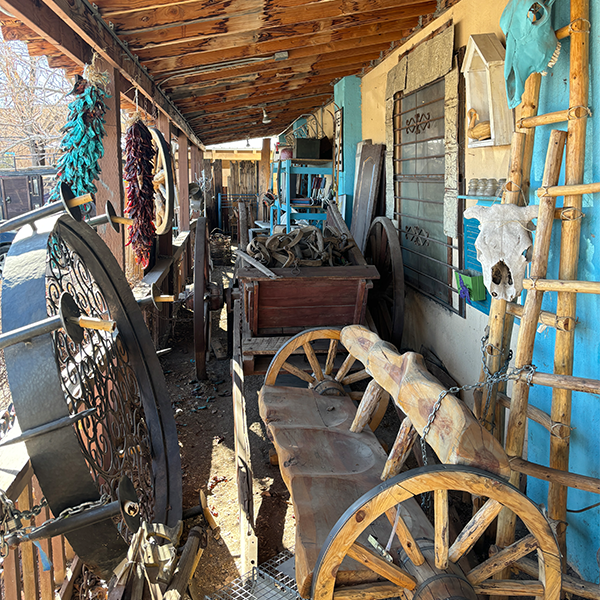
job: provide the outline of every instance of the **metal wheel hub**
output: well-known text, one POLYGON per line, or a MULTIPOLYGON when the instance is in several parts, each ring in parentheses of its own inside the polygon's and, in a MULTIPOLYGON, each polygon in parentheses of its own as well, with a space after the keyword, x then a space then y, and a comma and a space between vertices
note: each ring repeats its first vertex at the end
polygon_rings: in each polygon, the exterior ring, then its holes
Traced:
POLYGON ((324 375, 323 381, 319 381, 314 385, 309 385, 315 392, 321 395, 328 396, 345 396, 346 393, 342 385, 329 375, 324 375))

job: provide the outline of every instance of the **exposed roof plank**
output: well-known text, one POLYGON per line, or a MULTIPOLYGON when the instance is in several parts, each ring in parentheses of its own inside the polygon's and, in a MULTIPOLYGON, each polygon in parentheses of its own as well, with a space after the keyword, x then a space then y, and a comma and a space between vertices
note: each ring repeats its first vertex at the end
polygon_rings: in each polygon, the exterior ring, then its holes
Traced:
MULTIPOLYGON (((108 19, 120 14, 126 14, 143 10, 149 10, 167 7, 172 9, 189 4, 198 4, 199 0, 98 0, 97 4, 103 17, 108 19)), ((231 0, 204 0, 203 4, 207 15, 212 15, 223 14, 224 10, 231 5, 231 0)), ((324 0, 277 0, 277 5, 281 7, 287 7, 310 3, 324 0)), ((236 5, 238 10, 242 10, 256 3, 256 0, 236 0, 236 5)))
MULTIPOLYGON (((282 77, 297 74, 308 74, 316 76, 329 74, 335 80, 337 71, 350 65, 355 65, 354 73, 360 73, 362 67, 369 65, 370 61, 378 59, 380 53, 373 53, 366 55, 347 55, 343 53, 326 55, 326 60, 318 61, 310 58, 293 61, 283 61, 279 63, 263 63, 260 67, 261 76, 265 76, 271 73, 278 73, 282 77)), ((209 72, 199 74, 187 75, 177 78, 177 85, 190 85, 202 82, 216 81, 216 73, 209 72)), ((247 65, 218 72, 218 79, 227 79, 255 73, 258 68, 254 65, 247 65)))
MULTIPOLYGON (((297 91, 282 93, 264 94, 260 100, 260 104, 264 104, 270 101, 277 101, 282 102, 288 100, 305 98, 319 96, 325 98, 333 95, 333 91, 330 85, 314 88, 304 93, 300 93, 297 91)), ((248 106, 248 99, 237 99, 219 103, 215 102, 203 105, 202 110, 202 114, 217 113, 220 109, 225 108, 228 110, 248 106)), ((185 113, 187 118, 189 113, 185 113)))
POLYGON ((310 67, 299 72, 289 71, 265 71, 259 76, 245 83, 238 82, 232 86, 227 79, 217 80, 196 90, 191 86, 183 86, 176 88, 170 97, 182 108, 189 104, 198 100, 226 99, 247 95, 247 97, 278 89, 283 90, 301 89, 305 86, 318 82, 326 84, 331 83, 332 77, 330 69, 333 68, 337 77, 343 77, 361 70, 364 60, 373 60, 379 57, 386 45, 348 51, 346 56, 342 55, 332 62, 326 61, 305 63, 310 67))
POLYGON ((164 47, 170 45, 177 45, 184 41, 201 41, 211 37, 247 32, 260 32, 254 41, 269 39, 281 34, 293 35, 300 33, 315 33, 331 28, 381 20, 396 20, 418 16, 435 9, 436 5, 435 0, 369 0, 358 0, 348 3, 344 0, 326 0, 306 6, 279 10, 276 18, 271 15, 274 10, 265 15, 261 13, 251 13, 240 16, 235 15, 221 20, 195 20, 188 18, 177 24, 162 25, 138 30, 119 31, 119 35, 126 40, 133 49, 164 47))
POLYGON ((418 17, 358 25, 336 29, 331 28, 324 31, 274 39, 257 43, 252 42, 252 34, 242 34, 215 38, 210 41, 210 47, 219 46, 215 51, 207 47, 197 52, 195 43, 183 43, 178 46, 165 47, 159 53, 156 49, 138 50, 138 55, 153 72, 173 70, 185 67, 190 64, 199 65, 210 65, 236 60, 270 56, 285 49, 293 59, 294 58, 352 47, 384 42, 399 41, 401 33, 415 26, 418 22, 418 17))
POLYGON ((457 0, 95 0, 96 5, 89 0, 0 0, 0 5, 12 13, 23 13, 23 27, 7 19, 3 20, 5 35, 28 40, 32 54, 46 54, 52 66, 79 68, 96 52, 136 87, 196 144, 224 142, 251 137, 277 134, 300 116, 314 111, 332 100, 334 82, 348 75, 360 75, 387 56, 412 33, 423 17, 425 23, 457 0), (263 124, 262 108, 267 110, 271 123, 263 124))

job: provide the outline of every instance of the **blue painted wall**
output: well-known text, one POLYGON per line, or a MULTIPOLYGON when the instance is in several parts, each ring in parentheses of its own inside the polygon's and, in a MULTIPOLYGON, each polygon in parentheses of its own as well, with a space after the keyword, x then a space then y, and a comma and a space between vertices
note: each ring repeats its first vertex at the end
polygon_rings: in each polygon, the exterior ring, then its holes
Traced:
POLYGON ((334 100, 337 106, 343 108, 343 123, 342 132, 343 154, 343 171, 340 172, 338 193, 347 195, 345 220, 349 227, 351 223, 355 172, 355 158, 357 145, 362 139, 361 81, 357 76, 349 76, 340 80, 334 87, 334 100))
MULTIPOLYGON (((570 471, 600 478, 600 396, 573 392, 570 471)), ((600 553, 600 507, 578 514, 568 513, 567 543, 570 562, 586 580, 598 582, 600 553)), ((574 375, 600 379, 600 297, 579 293, 577 300, 578 324, 575 337, 574 375)), ((600 2, 591 2, 590 69, 590 106, 595 116, 588 120, 584 182, 600 182, 600 78, 597 71, 600 66, 600 2)), ((600 281, 600 195, 585 195, 583 201, 585 217, 582 221, 582 231, 578 277, 583 280, 600 281)), ((567 39, 562 42, 562 50, 558 63, 543 79, 541 89, 540 114, 568 108, 569 55, 570 43, 567 39)), ((566 129, 566 125, 537 127, 532 172, 532 190, 541 185, 546 151, 551 128, 566 129)), ((548 465, 549 455, 549 432, 530 420, 528 457, 532 462, 548 465)), ((549 328, 536 337, 534 363, 541 372, 553 372, 555 332, 549 328)), ((577 510, 596 503, 600 500, 598 495, 570 489, 566 508, 577 510)), ((550 255, 548 278, 558 278, 560 223, 556 221, 550 255)), ((533 404, 550 413, 552 389, 536 386, 531 391, 530 400, 533 404)), ((548 484, 528 477, 528 494, 537 502, 547 504, 548 484)), ((569 2, 555 2, 553 18, 555 29, 569 23, 569 2)), ((542 309, 554 312, 556 307, 556 293, 546 293, 542 309)), ((560 182, 564 184, 564 167, 560 182)), ((533 194, 529 201, 537 203, 533 194)), ((558 198, 558 205, 562 205, 562 198, 558 198)))

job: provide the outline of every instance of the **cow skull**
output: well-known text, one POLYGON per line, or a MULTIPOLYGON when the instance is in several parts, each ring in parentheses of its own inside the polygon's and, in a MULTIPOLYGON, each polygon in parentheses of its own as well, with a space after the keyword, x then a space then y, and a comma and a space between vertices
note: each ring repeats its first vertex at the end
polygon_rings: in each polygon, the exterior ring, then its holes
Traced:
POLYGON ((464 211, 465 218, 476 218, 480 223, 480 232, 475 242, 477 257, 483 268, 484 283, 492 297, 511 301, 519 295, 523 288, 523 280, 526 266, 530 259, 523 254, 532 246, 531 226, 527 226, 533 218, 537 218, 539 206, 520 207, 512 204, 497 204, 490 207, 474 206, 464 211))

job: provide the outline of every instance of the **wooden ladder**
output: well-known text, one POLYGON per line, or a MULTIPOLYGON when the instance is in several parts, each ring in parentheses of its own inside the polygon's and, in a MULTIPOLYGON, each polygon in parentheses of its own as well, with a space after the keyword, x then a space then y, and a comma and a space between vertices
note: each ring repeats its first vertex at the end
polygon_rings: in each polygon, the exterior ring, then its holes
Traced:
MULTIPOLYGON (((529 279, 524 280, 524 288, 528 291, 524 306, 498 299, 492 300, 489 318, 489 336, 486 348, 486 367, 493 373, 499 370, 507 358, 515 315, 521 318, 514 368, 519 369, 532 363, 536 330, 539 322, 556 329, 554 373, 521 374, 513 386, 512 399, 506 396, 505 383, 486 389, 475 396, 475 414, 491 429, 495 420, 495 435, 501 440, 504 430, 504 407, 510 408, 505 445, 512 469, 511 483, 518 487, 521 473, 550 481, 548 500, 548 516, 558 523, 557 533, 565 570, 566 564, 566 500, 569 487, 600 493, 600 480, 568 472, 572 390, 600 394, 600 381, 573 377, 574 331, 576 322, 576 293, 600 294, 600 282, 577 281, 583 194, 600 192, 600 183, 582 184, 583 177, 589 79, 589 0, 571 0, 570 25, 557 30, 558 39, 571 38, 569 109, 537 116, 541 74, 532 74, 527 82, 511 150, 510 172, 503 203, 521 204, 528 192, 536 126, 568 121, 568 131, 551 131, 542 185, 538 193, 540 205, 529 279), (522 460, 527 418, 542 424, 550 433, 550 468, 522 460), (561 219, 561 242, 559 280, 546 280, 553 219, 561 219), (553 387, 551 414, 528 405, 530 383, 553 387), (558 292, 556 314, 541 310, 543 294, 548 291, 558 292), (565 186, 557 185, 566 141, 565 186), (563 207, 557 209, 555 205, 558 196, 564 196, 563 207)), ((514 542, 515 515, 505 510, 499 515, 497 544, 501 549, 514 542)), ((587 597, 600 598, 600 586, 585 583, 589 588, 587 597)), ((564 578, 563 590, 578 593, 570 579, 564 578)))

